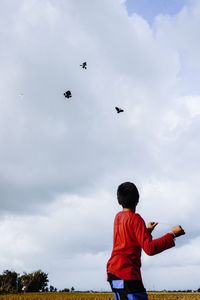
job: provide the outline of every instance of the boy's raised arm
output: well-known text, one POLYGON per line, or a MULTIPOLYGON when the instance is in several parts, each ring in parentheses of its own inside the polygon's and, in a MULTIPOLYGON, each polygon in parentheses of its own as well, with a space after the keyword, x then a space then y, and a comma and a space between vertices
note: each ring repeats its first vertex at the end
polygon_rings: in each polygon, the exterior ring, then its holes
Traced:
POLYGON ((185 233, 183 229, 179 226, 177 226, 173 227, 171 231, 162 236, 162 237, 155 239, 152 238, 151 232, 155 227, 157 225, 156 222, 150 222, 154 224, 147 228, 144 221, 140 215, 138 213, 133 229, 134 229, 134 233, 138 242, 147 255, 153 255, 157 254, 174 246, 175 246, 174 238, 179 236, 185 233))

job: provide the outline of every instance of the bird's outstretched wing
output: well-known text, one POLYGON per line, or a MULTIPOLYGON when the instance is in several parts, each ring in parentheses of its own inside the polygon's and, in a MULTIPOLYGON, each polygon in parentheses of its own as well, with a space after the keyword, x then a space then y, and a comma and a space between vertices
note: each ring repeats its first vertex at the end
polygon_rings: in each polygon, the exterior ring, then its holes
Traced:
POLYGON ((115 108, 118 114, 119 113, 124 112, 124 110, 118 107, 115 107, 115 108))
POLYGON ((84 69, 87 69, 87 62, 83 62, 80 66, 84 69))

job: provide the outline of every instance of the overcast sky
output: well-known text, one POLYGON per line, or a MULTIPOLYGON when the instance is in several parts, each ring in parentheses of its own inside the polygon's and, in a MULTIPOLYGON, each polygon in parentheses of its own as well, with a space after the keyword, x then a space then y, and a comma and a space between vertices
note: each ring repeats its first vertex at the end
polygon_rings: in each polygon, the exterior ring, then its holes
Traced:
POLYGON ((193 0, 177 1, 168 0, 162 1, 150 0, 100 0, 0 0, 0 202, 0 273, 7 268, 21 273, 41 269, 49 274, 50 283, 59 289, 73 286, 77 289, 110 290, 106 278, 106 263, 111 253, 112 243, 113 218, 120 209, 116 199, 116 188, 123 181, 133 181, 138 186, 141 197, 137 210, 146 221, 159 221, 153 237, 163 235, 174 225, 181 223, 187 234, 176 240, 176 247, 154 257, 143 254, 143 280, 147 289, 199 289, 200 267, 200 225, 199 221, 200 201, 199 183, 200 179, 200 87, 199 83, 200 67, 200 2, 193 0), (62 94, 67 90, 72 91, 72 98, 66 99, 62 94), (116 114, 115 105, 124 108, 124 113, 116 114), (86 60, 88 64, 87 70, 81 69, 80 64, 86 60))

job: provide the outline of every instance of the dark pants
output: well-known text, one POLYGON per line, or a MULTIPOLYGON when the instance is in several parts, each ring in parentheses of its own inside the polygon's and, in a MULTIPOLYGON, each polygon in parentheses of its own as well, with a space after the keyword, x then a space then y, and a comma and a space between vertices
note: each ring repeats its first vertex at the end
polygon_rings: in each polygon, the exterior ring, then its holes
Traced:
POLYGON ((112 291, 114 294, 114 299, 117 300, 148 300, 148 296, 144 288, 141 288, 141 291, 138 287, 138 284, 133 281, 127 281, 123 280, 119 279, 121 280, 110 280, 109 282, 111 286, 112 291))

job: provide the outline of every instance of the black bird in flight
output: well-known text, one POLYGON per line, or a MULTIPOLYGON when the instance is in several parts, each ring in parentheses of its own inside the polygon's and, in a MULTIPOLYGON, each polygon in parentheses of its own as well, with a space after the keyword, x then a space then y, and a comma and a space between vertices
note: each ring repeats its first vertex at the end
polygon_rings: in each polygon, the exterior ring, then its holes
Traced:
POLYGON ((118 107, 115 107, 115 108, 118 114, 119 113, 124 112, 124 110, 118 107))
POLYGON ((88 63, 84 62, 80 65, 83 69, 87 69, 87 64, 88 63))
POLYGON ((64 96, 67 98, 73 97, 72 96, 71 91, 67 90, 69 91, 64 92, 64 96))

